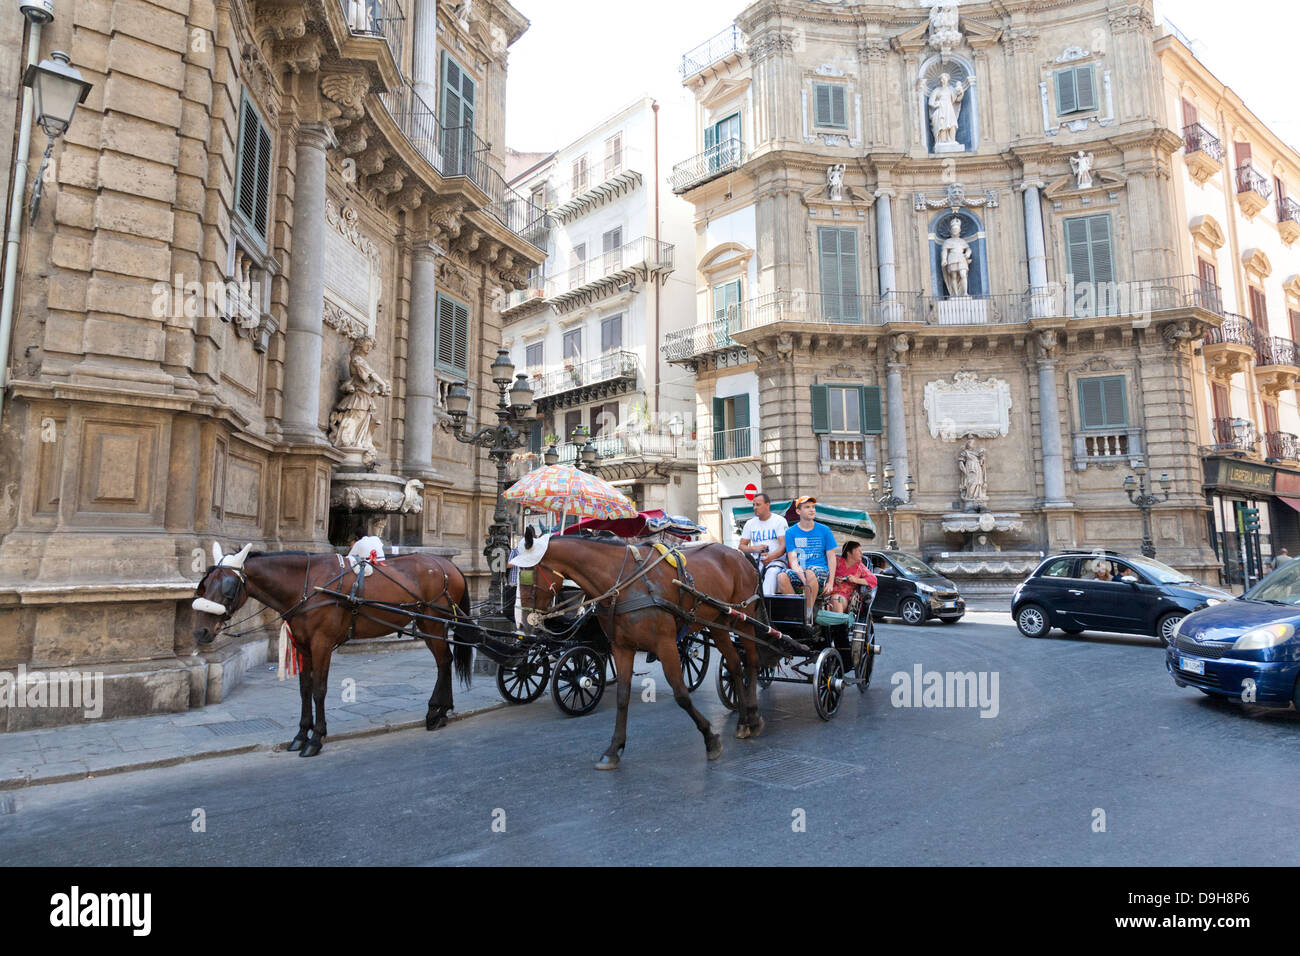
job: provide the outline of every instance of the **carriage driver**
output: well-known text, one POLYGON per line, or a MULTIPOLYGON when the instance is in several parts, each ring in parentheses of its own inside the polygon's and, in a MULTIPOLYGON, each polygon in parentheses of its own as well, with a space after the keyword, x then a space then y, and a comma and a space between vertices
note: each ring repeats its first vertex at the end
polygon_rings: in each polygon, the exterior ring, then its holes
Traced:
POLYGON ((833 579, 838 557, 836 540, 829 527, 815 521, 816 499, 811 496, 801 496, 794 502, 800 521, 786 531, 786 547, 789 563, 789 569, 781 582, 782 593, 793 594, 796 587, 803 591, 806 603, 805 623, 812 627, 818 594, 828 581, 833 579))

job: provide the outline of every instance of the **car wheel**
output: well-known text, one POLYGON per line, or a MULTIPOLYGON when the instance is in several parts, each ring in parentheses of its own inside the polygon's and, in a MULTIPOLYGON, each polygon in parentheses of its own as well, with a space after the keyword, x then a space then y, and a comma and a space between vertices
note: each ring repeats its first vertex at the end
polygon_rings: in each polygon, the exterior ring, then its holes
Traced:
POLYGON ((1174 630, 1186 615, 1184 612, 1172 612, 1161 617, 1157 624, 1155 637, 1156 635, 1164 646, 1168 646, 1174 641, 1174 630))
POLYGON ((921 625, 925 620, 926 611, 923 604, 916 597, 911 597, 904 600, 899 606, 899 614, 905 624, 914 625, 921 625))
POLYGON ((1050 627, 1046 613, 1043 608, 1035 604, 1026 604, 1020 608, 1016 616, 1016 623, 1018 628, 1025 637, 1038 638, 1048 633, 1050 627))

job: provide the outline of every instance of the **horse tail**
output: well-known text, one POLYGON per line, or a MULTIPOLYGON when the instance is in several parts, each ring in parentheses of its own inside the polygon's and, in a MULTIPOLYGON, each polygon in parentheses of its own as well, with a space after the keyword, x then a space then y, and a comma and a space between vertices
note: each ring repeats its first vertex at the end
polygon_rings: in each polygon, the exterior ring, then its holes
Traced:
MULTIPOLYGON (((453 646, 453 657, 455 673, 465 688, 471 687, 473 648, 468 642, 458 641, 453 646)), ((463 588, 462 594, 456 603, 461 614, 468 622, 471 617, 471 610, 467 583, 462 576, 461 580, 463 588)))

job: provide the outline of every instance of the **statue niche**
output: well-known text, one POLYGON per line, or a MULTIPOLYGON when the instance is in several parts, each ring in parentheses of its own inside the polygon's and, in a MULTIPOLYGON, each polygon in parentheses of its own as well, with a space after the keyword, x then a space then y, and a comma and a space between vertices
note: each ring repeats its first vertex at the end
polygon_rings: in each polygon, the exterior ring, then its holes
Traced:
POLYGON ((380 427, 376 397, 391 395, 391 387, 370 365, 366 357, 376 342, 370 335, 363 335, 355 341, 349 360, 349 378, 341 387, 342 397, 330 415, 329 426, 329 440, 368 470, 374 470, 377 463, 377 450, 373 435, 380 427))
POLYGON ((934 154, 961 153, 972 151, 977 147, 976 126, 976 101, 975 80, 972 72, 961 60, 950 58, 934 58, 922 72, 920 80, 922 115, 927 150, 934 154))

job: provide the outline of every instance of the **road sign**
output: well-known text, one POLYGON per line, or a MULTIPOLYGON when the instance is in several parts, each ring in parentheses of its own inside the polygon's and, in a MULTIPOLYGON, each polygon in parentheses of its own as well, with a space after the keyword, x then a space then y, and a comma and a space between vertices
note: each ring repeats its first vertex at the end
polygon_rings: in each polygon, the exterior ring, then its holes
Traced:
POLYGON ((746 499, 751 502, 755 499, 758 490, 755 484, 750 483, 745 486, 744 492, 746 499))

